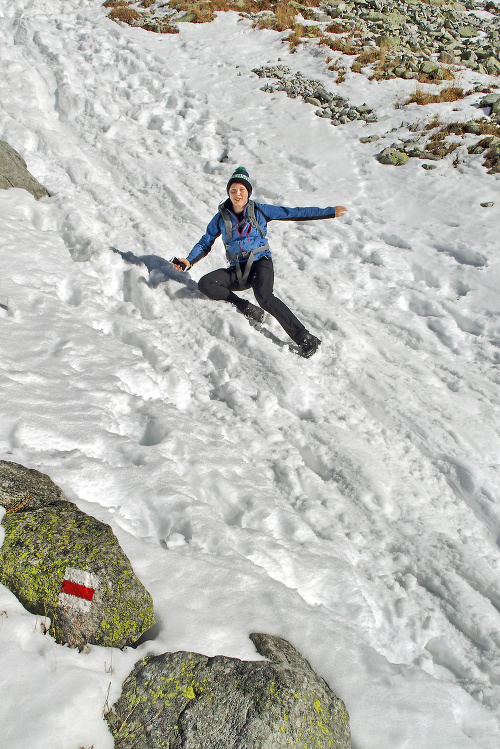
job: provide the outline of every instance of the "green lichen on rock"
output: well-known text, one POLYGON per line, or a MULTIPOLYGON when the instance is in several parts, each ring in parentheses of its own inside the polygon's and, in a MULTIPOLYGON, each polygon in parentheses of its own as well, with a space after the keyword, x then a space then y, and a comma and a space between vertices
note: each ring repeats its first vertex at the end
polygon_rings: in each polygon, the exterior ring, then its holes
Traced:
POLYGON ((143 659, 124 682, 121 697, 106 716, 117 746, 127 749, 156 749, 160 747, 175 747, 179 749, 249 749, 257 746, 261 749, 281 749, 292 746, 301 749, 348 749, 350 745, 349 718, 344 704, 292 646, 281 638, 258 634, 251 636, 259 652, 272 660, 248 662, 222 656, 210 658, 196 653, 181 652, 143 659))
POLYGON ((0 189, 8 189, 13 187, 24 189, 31 193, 37 199, 48 196, 47 190, 31 174, 28 170, 26 163, 19 153, 12 148, 7 142, 0 140, 0 189))
POLYGON ((120 647, 134 644, 154 622, 152 599, 135 574, 110 527, 87 515, 65 499, 63 493, 48 477, 15 464, 2 461, 0 465, 0 502, 8 509, 2 523, 5 529, 5 539, 0 552, 0 582, 7 586, 29 611, 50 619, 50 630, 58 642, 80 647, 90 644, 120 647), (70 588, 68 594, 60 596, 68 570, 79 577, 93 580, 91 591, 83 586, 70 588), (79 597, 88 595, 91 600, 79 597))
POLYGON ((408 161, 409 157, 406 153, 397 149, 393 147, 387 147, 378 155, 378 159, 381 164, 386 164, 395 166, 399 166, 404 164, 408 161))

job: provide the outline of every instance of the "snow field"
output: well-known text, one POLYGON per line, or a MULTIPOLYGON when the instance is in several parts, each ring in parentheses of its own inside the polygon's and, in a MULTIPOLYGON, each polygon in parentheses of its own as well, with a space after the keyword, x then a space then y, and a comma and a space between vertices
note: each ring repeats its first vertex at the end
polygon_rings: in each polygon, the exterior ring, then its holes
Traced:
MULTIPOLYGON (((230 13, 210 25, 184 26, 177 37, 158 36, 109 22, 98 0, 16 0, 0 13, 0 37, 4 51, 0 136, 19 151, 53 196, 37 203, 22 191, 1 192, 0 365, 3 391, 0 442, 2 457, 47 472, 82 509, 111 524, 140 578, 153 595, 158 622, 154 639, 126 652, 111 652, 92 647, 83 655, 55 645, 4 587, 0 594, 1 677, 12 697, 0 707, 0 735, 15 749, 36 740, 39 747, 112 747, 101 710, 118 696, 123 678, 142 655, 180 649, 255 658, 247 633, 265 630, 288 638, 345 701, 351 716, 354 749, 496 747, 498 743, 499 676, 498 347, 498 215, 478 204, 498 197, 498 181, 473 166, 425 173, 418 163, 392 170, 373 159, 381 145, 358 143, 362 134, 399 135, 401 119, 424 116, 416 106, 394 111, 394 96, 403 97, 410 84, 400 81, 382 87, 349 76, 341 91, 389 118, 373 125, 332 128, 300 102, 262 92, 251 68, 279 57, 311 77, 326 79, 321 57, 306 49, 290 57, 274 32, 257 32, 230 13), (257 200, 292 205, 348 205, 343 221, 270 224, 277 292, 323 341, 319 355, 306 363, 288 351, 287 337, 269 316, 260 332, 233 311, 202 298, 194 281, 223 262, 221 245, 188 275, 177 274, 163 259, 187 254, 215 211, 232 166, 242 163, 251 171, 257 200), (110 246, 145 262, 127 264, 110 246)), ((469 119, 477 113, 466 99, 441 111, 469 119)))

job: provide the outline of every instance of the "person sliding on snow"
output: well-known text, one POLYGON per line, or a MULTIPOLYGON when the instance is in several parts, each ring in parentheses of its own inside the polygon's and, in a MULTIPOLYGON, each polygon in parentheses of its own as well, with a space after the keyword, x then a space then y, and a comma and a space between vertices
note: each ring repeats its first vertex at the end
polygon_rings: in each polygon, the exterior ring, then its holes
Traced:
POLYGON ((344 206, 328 207, 323 209, 315 207, 302 207, 292 208, 259 203, 249 200, 252 193, 252 183, 245 167, 237 167, 227 183, 228 199, 219 205, 219 211, 208 224, 206 232, 193 248, 187 258, 174 258, 172 262, 178 270, 185 271, 209 253, 216 238, 222 235, 226 250, 229 267, 211 272, 201 278, 198 283, 199 290, 211 300, 223 300, 233 304, 246 318, 262 322, 265 310, 277 319, 286 332, 299 347, 299 354, 307 359, 315 353, 321 341, 309 332, 282 301, 273 295, 274 272, 271 252, 266 238, 268 222, 272 220, 311 220, 341 217, 347 210, 344 206), (252 288, 259 307, 235 294, 234 290, 244 290, 252 288))

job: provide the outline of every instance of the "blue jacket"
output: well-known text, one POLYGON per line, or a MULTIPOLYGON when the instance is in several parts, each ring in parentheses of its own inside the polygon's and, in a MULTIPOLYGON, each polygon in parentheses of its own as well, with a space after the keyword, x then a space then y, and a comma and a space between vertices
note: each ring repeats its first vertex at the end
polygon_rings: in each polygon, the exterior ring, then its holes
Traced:
MULTIPOLYGON (((230 265, 233 266, 242 260, 238 256, 243 252, 254 251, 254 262, 265 256, 272 257, 266 238, 267 230, 267 223, 272 220, 284 220, 305 221, 329 218, 335 218, 335 207, 320 208, 316 207, 300 207, 292 208, 254 202, 256 220, 263 229, 264 237, 258 230, 248 222, 241 224, 239 229, 234 229, 228 245, 224 222, 220 211, 214 216, 208 225, 206 232, 193 248, 187 258, 191 264, 201 260, 212 248, 214 242, 221 234, 227 250, 230 265), (260 252, 259 247, 263 248, 260 252)), ((233 211, 232 204, 229 197, 224 204, 228 211, 233 227, 237 227, 239 221, 233 211)), ((247 211, 248 203, 244 210, 244 219, 247 211)))

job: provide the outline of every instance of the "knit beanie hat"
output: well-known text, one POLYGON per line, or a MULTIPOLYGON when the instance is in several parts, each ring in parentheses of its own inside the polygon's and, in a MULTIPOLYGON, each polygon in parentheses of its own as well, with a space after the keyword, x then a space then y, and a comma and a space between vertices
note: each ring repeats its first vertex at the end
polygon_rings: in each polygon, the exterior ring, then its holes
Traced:
POLYGON ((244 185, 247 189, 250 197, 252 190, 252 186, 249 175, 245 167, 239 165, 234 171, 227 184, 227 191, 229 191, 230 186, 234 183, 240 183, 244 185))

